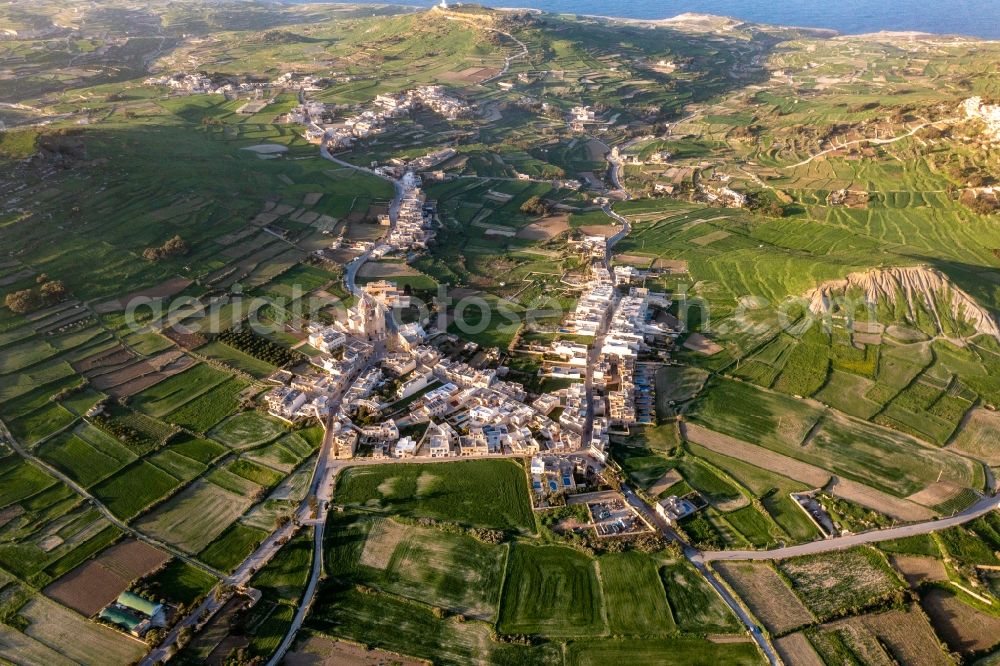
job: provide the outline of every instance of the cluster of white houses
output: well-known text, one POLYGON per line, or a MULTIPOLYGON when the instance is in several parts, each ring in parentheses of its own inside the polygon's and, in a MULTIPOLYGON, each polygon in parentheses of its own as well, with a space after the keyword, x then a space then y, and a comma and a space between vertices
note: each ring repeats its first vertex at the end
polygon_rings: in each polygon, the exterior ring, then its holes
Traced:
POLYGON ((992 105, 984 103, 981 97, 971 97, 963 102, 962 106, 967 118, 981 120, 986 126, 988 138, 994 141, 1000 141, 1000 105, 992 105))
POLYGON ((430 240, 434 238, 433 221, 433 208, 426 205, 426 197, 420 186, 420 178, 410 171, 406 171, 401 179, 403 193, 395 225, 386 237, 385 242, 394 250, 405 250, 425 248, 430 240))
POLYGON ((349 117, 342 122, 323 128, 329 148, 350 147, 356 139, 364 139, 381 133, 389 120, 406 115, 419 107, 427 108, 450 119, 455 119, 469 112, 471 108, 468 104, 448 94, 443 86, 424 86, 398 94, 385 93, 376 96, 371 108, 349 117))
POLYGON ((147 85, 165 86, 174 90, 194 94, 236 94, 268 89, 282 89, 291 88, 307 91, 316 91, 324 89, 331 79, 318 76, 287 72, 270 81, 262 79, 251 79, 240 81, 234 77, 210 77, 203 73, 189 73, 181 71, 175 73, 149 77, 143 82, 147 85))

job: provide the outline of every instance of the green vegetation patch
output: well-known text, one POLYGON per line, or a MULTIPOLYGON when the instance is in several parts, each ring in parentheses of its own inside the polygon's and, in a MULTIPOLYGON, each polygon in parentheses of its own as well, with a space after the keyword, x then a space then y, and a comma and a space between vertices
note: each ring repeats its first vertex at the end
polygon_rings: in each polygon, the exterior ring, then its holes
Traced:
POLYGON ((813 555, 782 561, 778 568, 789 580, 793 588, 813 613, 820 619, 828 619, 854 613, 876 605, 901 602, 903 586, 882 555, 869 548, 858 548, 850 550, 813 555))
POLYGON ((505 460, 490 460, 413 465, 396 464, 351 468, 339 477, 334 501, 341 504, 359 506, 412 517, 424 517, 478 527, 489 527, 526 533, 534 533, 535 520, 531 509, 524 470, 519 464, 505 460))
POLYGON ((544 634, 554 636, 586 636, 605 633, 605 624, 601 613, 602 596, 593 560, 576 550, 559 546, 535 546, 515 544, 510 553, 498 624, 501 632, 508 634, 544 634))

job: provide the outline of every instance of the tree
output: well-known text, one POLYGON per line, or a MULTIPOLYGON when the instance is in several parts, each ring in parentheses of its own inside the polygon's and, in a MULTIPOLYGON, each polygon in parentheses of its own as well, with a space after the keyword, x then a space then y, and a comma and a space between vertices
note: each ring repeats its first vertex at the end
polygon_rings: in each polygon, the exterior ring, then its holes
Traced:
POLYGON ((67 295, 67 290, 63 282, 58 280, 44 282, 40 288, 40 293, 43 300, 47 303, 56 303, 65 299, 67 295))
POLYGON ((549 214, 549 207, 547 203, 542 200, 539 196, 534 195, 524 202, 520 207, 520 211, 523 213, 539 216, 543 216, 549 214))
POLYGON ((39 298, 35 291, 31 289, 27 289, 7 294, 5 298, 5 304, 11 311, 22 315, 35 309, 39 306, 39 298))

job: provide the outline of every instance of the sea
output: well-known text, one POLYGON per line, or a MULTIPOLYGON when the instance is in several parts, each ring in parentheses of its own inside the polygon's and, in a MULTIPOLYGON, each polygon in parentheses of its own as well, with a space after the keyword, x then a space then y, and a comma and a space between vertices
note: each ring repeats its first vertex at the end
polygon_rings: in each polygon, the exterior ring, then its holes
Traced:
MULTIPOLYGON (((831 29, 844 34, 861 34, 884 31, 923 32, 954 35, 963 35, 1000 40, 1000 0, 643 0, 638 2, 618 0, 480 0, 480 4, 496 7, 519 7, 539 9, 546 12, 642 19, 663 19, 690 12, 727 16, 753 22, 777 25, 831 29)), ((394 3, 383 0, 359 0, 373 4, 400 4, 429 7, 437 3, 432 0, 404 0, 394 3)))

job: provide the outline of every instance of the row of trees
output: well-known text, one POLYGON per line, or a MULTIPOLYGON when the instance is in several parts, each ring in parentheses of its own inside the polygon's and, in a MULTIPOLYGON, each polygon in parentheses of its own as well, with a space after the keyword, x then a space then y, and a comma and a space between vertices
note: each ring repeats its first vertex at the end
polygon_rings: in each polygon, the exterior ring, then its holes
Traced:
POLYGON ((280 367, 294 365, 302 360, 302 355, 257 334, 248 328, 242 327, 227 330, 219 334, 218 339, 229 346, 268 363, 280 367))

